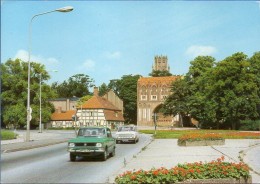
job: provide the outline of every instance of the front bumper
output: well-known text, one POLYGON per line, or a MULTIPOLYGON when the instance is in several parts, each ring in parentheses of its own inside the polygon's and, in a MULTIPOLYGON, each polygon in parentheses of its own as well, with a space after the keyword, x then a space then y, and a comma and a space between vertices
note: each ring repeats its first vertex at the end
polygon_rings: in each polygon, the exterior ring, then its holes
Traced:
POLYGON ((92 149, 85 149, 81 148, 83 149, 75 148, 68 148, 68 152, 75 154, 73 155, 82 156, 95 156, 102 155, 104 154, 104 150, 103 148, 95 149, 96 150, 92 149))

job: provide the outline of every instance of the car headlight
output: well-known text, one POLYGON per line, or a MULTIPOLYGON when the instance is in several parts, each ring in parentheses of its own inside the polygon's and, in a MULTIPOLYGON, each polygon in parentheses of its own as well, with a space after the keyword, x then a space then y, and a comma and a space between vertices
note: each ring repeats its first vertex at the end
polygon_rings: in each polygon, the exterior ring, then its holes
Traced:
POLYGON ((102 143, 96 143, 96 147, 102 147, 102 143))
POLYGON ((71 147, 75 147, 75 143, 69 143, 69 145, 67 146, 71 147))

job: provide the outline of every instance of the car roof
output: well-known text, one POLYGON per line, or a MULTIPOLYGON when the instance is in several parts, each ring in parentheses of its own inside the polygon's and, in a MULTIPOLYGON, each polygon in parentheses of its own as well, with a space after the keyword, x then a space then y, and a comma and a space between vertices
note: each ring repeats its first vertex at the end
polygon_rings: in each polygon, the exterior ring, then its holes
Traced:
POLYGON ((80 129, 84 129, 93 128, 105 128, 110 129, 108 127, 98 126, 89 126, 87 127, 80 127, 80 129))

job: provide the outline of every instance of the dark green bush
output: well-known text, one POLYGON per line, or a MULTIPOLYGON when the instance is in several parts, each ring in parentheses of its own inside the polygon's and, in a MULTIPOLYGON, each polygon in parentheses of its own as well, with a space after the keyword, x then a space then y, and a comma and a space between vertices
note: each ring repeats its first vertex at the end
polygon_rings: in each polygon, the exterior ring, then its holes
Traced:
POLYGON ((259 131, 260 127, 260 120, 255 121, 251 120, 245 120, 240 122, 240 128, 238 129, 243 130, 258 131, 259 131))

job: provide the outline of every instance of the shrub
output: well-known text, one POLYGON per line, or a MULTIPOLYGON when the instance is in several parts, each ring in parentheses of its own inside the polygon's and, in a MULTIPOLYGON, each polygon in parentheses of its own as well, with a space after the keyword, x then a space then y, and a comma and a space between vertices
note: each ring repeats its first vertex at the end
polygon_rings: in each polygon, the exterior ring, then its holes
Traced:
POLYGON ((243 120, 245 121, 241 121, 240 126, 239 130, 240 128, 240 130, 244 130, 259 131, 260 129, 260 120, 256 121, 250 120, 243 120))
POLYGON ((1 140, 7 140, 16 139, 17 135, 18 134, 16 134, 12 131, 5 130, 1 130, 1 140))
POLYGON ((191 133, 189 134, 183 134, 183 135, 179 137, 178 142, 181 143, 187 141, 193 141, 208 140, 221 140, 225 139, 219 134, 213 133, 197 134, 199 133, 191 133))
POLYGON ((171 169, 167 169, 163 167, 158 169, 154 168, 148 171, 141 170, 135 171, 127 171, 120 175, 115 178, 115 182, 118 184, 125 184, 148 183, 175 183, 180 182, 191 179, 212 179, 231 178, 240 179, 241 177, 247 180, 250 176, 249 171, 249 167, 245 164, 241 162, 239 163, 234 163, 224 162, 224 156, 223 156, 215 161, 208 162, 204 163, 200 162, 181 164, 179 164, 171 169))

